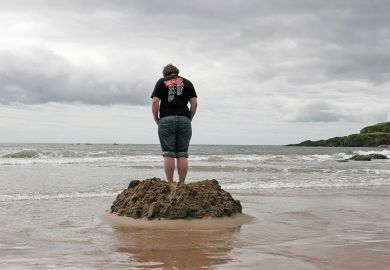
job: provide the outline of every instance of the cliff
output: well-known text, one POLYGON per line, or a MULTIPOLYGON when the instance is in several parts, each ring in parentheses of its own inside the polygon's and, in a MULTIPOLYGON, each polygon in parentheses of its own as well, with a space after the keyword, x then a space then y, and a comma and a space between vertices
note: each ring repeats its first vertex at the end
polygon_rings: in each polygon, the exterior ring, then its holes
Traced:
POLYGON ((390 122, 385 122, 363 128, 360 132, 360 134, 353 134, 345 136, 339 137, 335 137, 328 139, 315 141, 307 140, 297 144, 291 144, 287 146, 315 146, 338 147, 367 147, 390 146, 390 122))

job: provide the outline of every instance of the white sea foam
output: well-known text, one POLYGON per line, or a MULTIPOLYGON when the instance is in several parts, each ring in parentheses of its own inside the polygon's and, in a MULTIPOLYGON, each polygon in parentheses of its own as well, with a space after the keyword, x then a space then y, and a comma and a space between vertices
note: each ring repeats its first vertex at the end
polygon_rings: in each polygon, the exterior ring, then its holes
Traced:
POLYGON ((332 155, 328 154, 298 155, 272 155, 268 154, 264 155, 223 155, 201 156, 190 156, 190 159, 194 161, 207 161, 211 162, 232 161, 242 162, 259 163, 273 161, 326 161, 346 159, 353 156, 345 153, 337 153, 332 155))
POLYGON ((65 157, 59 157, 41 156, 37 158, 0 158, 0 165, 16 165, 39 164, 68 164, 91 163, 131 163, 154 162, 161 162, 162 157, 160 156, 145 155, 147 156, 137 156, 107 157, 79 157, 75 158, 65 157))
POLYGON ((364 155, 373 154, 381 154, 387 156, 389 159, 390 157, 390 150, 384 149, 380 151, 363 151, 361 150, 353 151, 354 154, 364 155))
MULTIPOLYGON (((279 180, 269 181, 249 181, 238 183, 226 183, 220 182, 222 188, 229 190, 255 190, 286 189, 317 188, 333 188, 354 187, 358 188, 365 187, 390 185, 390 180, 383 178, 377 178, 379 179, 363 180, 365 181, 359 180, 354 181, 339 179, 335 181, 321 181, 317 180, 309 181, 283 181, 279 180)), ((0 195, 0 202, 25 201, 56 200, 84 198, 109 197, 114 197, 122 191, 119 190, 117 191, 85 192, 74 192, 50 194, 42 193, 12 194, 6 194, 0 195)))
POLYGON ((377 178, 379 179, 374 179, 361 181, 357 180, 352 182, 349 178, 345 182, 342 178, 335 181, 321 181, 317 180, 311 181, 289 181, 284 182, 280 181, 258 182, 252 182, 230 183, 222 184, 222 188, 229 190, 250 190, 273 189, 287 189, 310 188, 341 188, 345 187, 354 188, 354 187, 358 188, 374 186, 386 186, 390 185, 389 179, 381 178, 377 178))
POLYGON ((293 154, 289 155, 272 155, 268 154, 264 155, 214 155, 206 158, 203 156, 191 156, 190 159, 196 161, 208 161, 213 162, 230 161, 245 162, 254 163, 271 162, 276 161, 274 162, 295 161, 320 161, 318 162, 327 161, 333 161, 347 159, 353 156, 351 154, 343 153, 337 153, 335 154, 322 154, 300 155, 293 154))
POLYGON ((117 195, 120 191, 115 192, 113 191, 104 191, 102 192, 72 192, 68 193, 48 194, 37 193, 25 194, 10 194, 0 195, 0 202, 21 201, 47 200, 65 199, 82 198, 106 197, 111 197, 117 195))
MULTIPOLYGON (((0 165, 13 165, 36 164, 67 164, 90 163, 153 163, 162 161, 161 155, 135 155, 128 151, 121 151, 117 150, 107 151, 99 151, 101 150, 83 152, 72 150, 60 151, 37 151, 37 156, 22 158, 15 158, 5 157, 5 155, 19 153, 17 152, 5 153, 0 159, 0 165)), ((212 163, 231 162, 255 164, 270 162, 322 162, 344 160, 351 158, 355 154, 372 154, 376 153, 385 155, 390 158, 390 150, 385 149, 378 151, 368 151, 358 150, 351 153, 317 154, 288 154, 284 155, 280 154, 263 154, 265 155, 254 154, 242 155, 244 154, 224 155, 190 155, 190 161, 212 163)))

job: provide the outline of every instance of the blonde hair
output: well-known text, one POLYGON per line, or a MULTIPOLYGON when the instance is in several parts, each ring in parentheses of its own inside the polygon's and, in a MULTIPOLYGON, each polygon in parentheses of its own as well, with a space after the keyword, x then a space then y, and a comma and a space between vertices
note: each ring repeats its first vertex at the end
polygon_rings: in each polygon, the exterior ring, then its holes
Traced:
POLYGON ((174 74, 178 75, 179 73, 179 69, 175 66, 173 64, 170 64, 166 65, 163 69, 163 75, 164 77, 169 75, 174 74))

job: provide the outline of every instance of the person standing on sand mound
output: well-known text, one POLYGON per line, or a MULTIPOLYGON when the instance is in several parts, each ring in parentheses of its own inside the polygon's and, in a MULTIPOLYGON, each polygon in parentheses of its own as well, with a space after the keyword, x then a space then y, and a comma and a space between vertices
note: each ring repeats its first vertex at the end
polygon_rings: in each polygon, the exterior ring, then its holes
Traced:
POLYGON ((158 134, 163 153, 164 161, 164 169, 168 183, 173 183, 173 178, 175 167, 175 158, 177 165, 177 169, 179 177, 179 185, 184 184, 188 169, 188 148, 192 133, 191 122, 196 112, 197 106, 197 96, 193 84, 188 80, 178 75, 180 70, 172 64, 168 64, 163 69, 163 78, 158 80, 151 96, 152 100, 152 113, 155 121, 158 126, 158 134), (190 108, 187 107, 190 102, 190 108))

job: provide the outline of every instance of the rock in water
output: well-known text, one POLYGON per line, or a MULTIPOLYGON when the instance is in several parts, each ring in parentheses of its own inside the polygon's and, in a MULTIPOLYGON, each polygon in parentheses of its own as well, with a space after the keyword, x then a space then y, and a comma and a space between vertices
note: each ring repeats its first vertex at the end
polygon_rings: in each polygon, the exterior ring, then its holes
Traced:
POLYGON ((387 156, 381 154, 377 154, 373 153, 375 154, 361 155, 355 155, 350 158, 351 160, 360 161, 371 161, 373 159, 387 159, 387 156))
POLYGON ((231 216, 237 213, 242 213, 242 208, 239 200, 234 200, 230 193, 224 191, 216 180, 207 180, 186 184, 182 186, 171 185, 166 181, 156 178, 152 178, 141 181, 135 180, 131 181, 127 189, 118 195, 111 207, 111 212, 122 216, 126 216, 134 218, 143 218, 154 219, 158 218, 171 219, 199 218, 208 217, 218 217, 231 216))
POLYGON ((372 158, 373 159, 387 159, 387 156, 382 154, 377 154, 373 153, 375 154, 369 154, 368 156, 372 158))
POLYGON ((371 161, 372 158, 368 155, 355 155, 351 157, 350 160, 361 161, 371 161))

